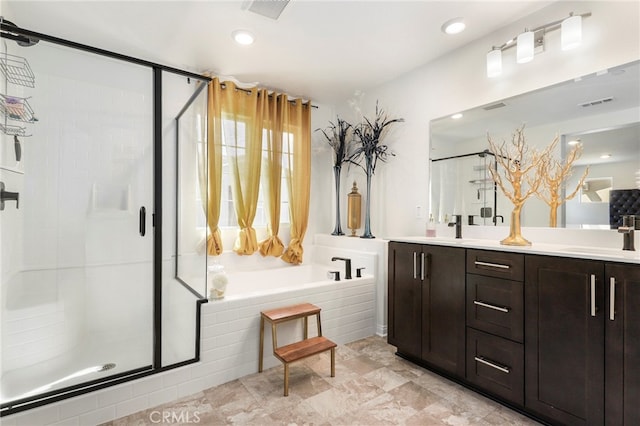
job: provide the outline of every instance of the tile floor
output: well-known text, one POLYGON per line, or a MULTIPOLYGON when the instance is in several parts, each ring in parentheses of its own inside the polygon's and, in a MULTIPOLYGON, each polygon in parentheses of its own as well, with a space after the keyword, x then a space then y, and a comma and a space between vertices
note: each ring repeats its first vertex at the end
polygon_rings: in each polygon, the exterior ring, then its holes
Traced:
POLYGON ((336 377, 330 378, 330 364, 328 352, 290 365, 290 389, 288 397, 283 397, 283 367, 279 366, 207 390, 183 399, 125 417, 105 424, 109 426, 168 424, 226 425, 230 424, 253 425, 421 425, 538 425, 538 423, 450 381, 394 355, 395 347, 388 345, 384 338, 371 337, 336 348, 336 377))

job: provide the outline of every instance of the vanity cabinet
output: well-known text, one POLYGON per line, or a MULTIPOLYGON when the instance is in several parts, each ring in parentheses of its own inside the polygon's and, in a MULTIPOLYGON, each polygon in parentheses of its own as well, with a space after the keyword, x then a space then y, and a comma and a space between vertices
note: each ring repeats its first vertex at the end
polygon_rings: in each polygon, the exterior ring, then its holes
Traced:
POLYGON ((621 264, 606 264, 605 269, 605 297, 606 301, 605 330, 606 341, 605 350, 605 425, 640 425, 640 266, 633 266, 621 264))
POLYGON ((451 375, 463 384, 469 385, 550 424, 573 425, 640 425, 640 265, 569 257, 422 244, 390 242, 389 250, 389 342, 397 347, 400 355, 451 375))
POLYGON ((392 242, 389 244, 388 271, 388 342, 397 347, 399 354, 430 365, 458 377, 463 378, 465 374, 465 250, 461 248, 392 242))
POLYGON ((467 253, 466 272, 466 316, 467 334, 466 357, 466 377, 469 382, 508 401, 521 406, 524 402, 523 296, 524 256, 520 254, 469 249, 467 253))
POLYGON ((555 422, 574 425, 598 425, 604 423, 604 342, 605 306, 604 263, 599 261, 531 255, 525 257, 525 406, 532 411, 555 422))

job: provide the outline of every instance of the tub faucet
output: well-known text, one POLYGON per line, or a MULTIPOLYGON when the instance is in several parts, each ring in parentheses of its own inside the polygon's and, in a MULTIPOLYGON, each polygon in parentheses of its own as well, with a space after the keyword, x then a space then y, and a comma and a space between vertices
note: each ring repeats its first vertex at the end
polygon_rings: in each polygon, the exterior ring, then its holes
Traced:
POLYGON ((635 221, 636 219, 634 215, 624 215, 623 218, 623 223, 621 227, 618 227, 618 233, 623 233, 623 250, 635 251, 634 243, 634 239, 635 221))
POLYGON ((351 270, 351 259, 347 258, 337 257, 332 257, 331 260, 332 261, 340 260, 345 261, 345 279, 352 279, 351 270))
POLYGON ((455 239, 461 239, 462 237, 462 215, 454 215, 451 217, 455 218, 455 222, 452 222, 448 223, 448 226, 451 227, 455 226, 456 235, 455 239))

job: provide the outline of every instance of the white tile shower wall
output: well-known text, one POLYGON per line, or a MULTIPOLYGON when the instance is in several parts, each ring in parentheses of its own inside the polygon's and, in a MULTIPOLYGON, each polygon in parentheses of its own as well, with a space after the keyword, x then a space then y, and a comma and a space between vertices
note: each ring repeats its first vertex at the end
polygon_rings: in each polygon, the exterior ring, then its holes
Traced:
POLYGON ((84 294, 84 274, 78 269, 55 271, 51 270, 23 272, 19 274, 12 280, 4 283, 5 288, 2 324, 2 348, 3 356, 2 373, 28 366, 54 357, 72 348, 77 343, 84 326, 80 320, 84 314, 84 306, 81 302, 84 294))
POLYGON ((23 160, 25 168, 25 191, 21 196, 25 210, 24 236, 25 268, 38 269, 81 266, 87 262, 100 264, 141 258, 136 231, 124 223, 136 222, 137 207, 144 204, 142 196, 145 190, 150 192, 151 134, 151 105, 150 74, 139 68, 64 49, 44 48, 37 51, 24 51, 38 79, 37 92, 30 101, 40 120, 33 126, 33 135, 23 147, 23 160), (75 66, 80 56, 83 66, 75 66), (149 167, 141 167, 147 160, 149 167))
POLYGON ((82 319, 87 331, 91 334, 100 334, 103 339, 111 339, 116 340, 123 339, 152 330, 152 302, 153 281, 152 276, 153 264, 148 262, 104 266, 97 266, 84 269, 87 279, 85 303, 87 315, 82 319))
POLYGON ((196 297, 179 282, 171 277, 173 275, 164 275, 163 295, 162 346, 162 365, 168 365, 195 358, 196 319, 196 297))
MULTIPOLYGON (((197 363, 92 393, 90 397, 82 396, 2 418, 3 425, 47 425, 59 422, 77 422, 82 425, 97 424, 158 405, 258 371, 259 312, 263 310, 303 302, 310 302, 322 307, 322 333, 340 345, 373 335, 375 327, 375 282, 371 281, 355 284, 342 281, 327 286, 315 294, 309 295, 302 290, 265 297, 259 303, 250 299, 204 304, 202 312, 201 347, 201 361, 197 363), (77 413, 66 417, 70 413, 77 413)), ((285 343, 302 335, 300 322, 284 324, 279 331, 279 342, 285 343)), ((280 364, 271 354, 270 332, 265 334, 265 369, 280 364)), ((310 320, 310 336, 314 333, 314 322, 310 320)))

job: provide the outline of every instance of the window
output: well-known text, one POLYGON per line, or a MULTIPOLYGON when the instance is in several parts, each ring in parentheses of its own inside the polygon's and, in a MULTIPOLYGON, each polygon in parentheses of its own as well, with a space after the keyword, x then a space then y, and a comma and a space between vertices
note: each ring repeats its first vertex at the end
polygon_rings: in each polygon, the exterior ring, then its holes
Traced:
MULTIPOLYGON (((236 123, 231 120, 223 120, 222 174, 219 227, 237 227, 237 218, 234 206, 232 165, 230 159, 233 152, 241 158, 245 150, 245 124, 241 122, 236 123), (238 146, 231 146, 225 142, 232 139, 235 131, 238 136, 238 146)), ((262 155, 263 159, 259 195, 253 227, 266 227, 268 223, 268 208, 265 204, 266 184, 264 180, 268 154, 264 137, 262 155)), ((283 142, 283 150, 281 187, 280 224, 286 224, 290 223, 289 208, 289 197, 287 179, 289 144, 283 142)), ((202 208, 201 192, 197 190, 196 194, 197 213, 196 226, 206 228, 206 218, 202 208)), ((289 133, 285 136, 292 140, 293 134, 289 133)), ((269 130, 263 129, 264 135, 269 130)), ((198 172, 196 166, 195 170, 196 176, 198 172)))

